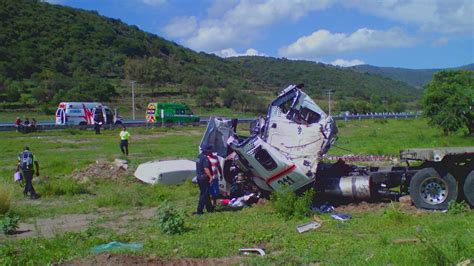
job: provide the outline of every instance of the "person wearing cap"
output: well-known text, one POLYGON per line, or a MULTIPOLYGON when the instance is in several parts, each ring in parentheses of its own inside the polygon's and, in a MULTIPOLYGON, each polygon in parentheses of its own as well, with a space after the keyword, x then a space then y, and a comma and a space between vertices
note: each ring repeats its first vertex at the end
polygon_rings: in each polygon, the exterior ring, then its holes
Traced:
POLYGON ((38 162, 35 158, 31 151, 30 151, 28 146, 25 146, 24 151, 19 154, 18 158, 17 171, 21 171, 20 172, 26 183, 23 194, 26 198, 29 192, 31 199, 35 200, 39 198, 39 196, 35 191, 32 184, 33 174, 35 173, 34 166, 36 169, 36 176, 39 176, 39 166, 38 162))
POLYGON ((210 184, 212 180, 212 167, 210 162, 207 156, 212 154, 213 149, 212 145, 206 145, 202 151, 198 156, 196 163, 196 169, 197 179, 200 191, 199 199, 197 209, 198 210, 192 214, 201 215, 203 214, 204 206, 208 212, 213 212, 214 209, 211 203, 210 196, 210 184))
POLYGON ((130 133, 127 131, 125 125, 124 127, 123 125, 122 130, 120 133, 120 137, 121 141, 120 144, 120 148, 123 154, 127 156, 128 156, 128 141, 130 137, 130 133))

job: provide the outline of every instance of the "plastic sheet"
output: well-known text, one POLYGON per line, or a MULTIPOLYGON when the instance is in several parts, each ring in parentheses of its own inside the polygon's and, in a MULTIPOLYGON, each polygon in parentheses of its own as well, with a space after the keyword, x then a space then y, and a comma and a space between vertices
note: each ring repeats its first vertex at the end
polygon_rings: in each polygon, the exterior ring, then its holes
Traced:
POLYGON ((108 243, 99 245, 92 248, 91 247, 91 251, 94 253, 100 253, 108 251, 120 251, 125 250, 138 251, 142 249, 143 247, 143 243, 126 243, 115 241, 108 243))

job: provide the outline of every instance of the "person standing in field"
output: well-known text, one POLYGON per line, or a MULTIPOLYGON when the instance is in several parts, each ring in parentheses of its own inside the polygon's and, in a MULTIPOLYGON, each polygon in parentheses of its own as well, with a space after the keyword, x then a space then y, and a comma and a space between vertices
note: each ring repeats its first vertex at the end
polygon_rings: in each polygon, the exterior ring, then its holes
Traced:
POLYGON ((130 133, 127 131, 125 125, 124 127, 123 125, 122 130, 120 133, 120 148, 123 154, 127 156, 128 156, 129 151, 128 148, 128 141, 130 137, 130 133))
POLYGON ((202 149, 202 151, 199 155, 196 162, 196 171, 197 179, 200 191, 198 204, 197 208, 197 212, 192 213, 198 215, 202 215, 205 206, 209 213, 214 211, 213 207, 210 200, 210 183, 212 179, 212 173, 211 164, 208 159, 208 155, 212 154, 213 146, 209 145, 202 149))
POLYGON ((217 154, 218 153, 212 153, 208 155, 207 156, 207 157, 211 165, 211 169, 212 179, 210 185, 210 193, 212 200, 213 205, 215 208, 217 199, 220 193, 219 183, 219 179, 222 179, 223 176, 222 171, 217 154))
POLYGON ((26 183, 23 193, 26 198, 29 192, 31 200, 39 199, 39 195, 35 191, 32 184, 33 174, 35 173, 34 166, 36 169, 36 176, 39 176, 39 166, 38 162, 30 151, 28 146, 24 147, 24 151, 19 154, 18 158, 17 171, 21 171, 20 172, 26 183))

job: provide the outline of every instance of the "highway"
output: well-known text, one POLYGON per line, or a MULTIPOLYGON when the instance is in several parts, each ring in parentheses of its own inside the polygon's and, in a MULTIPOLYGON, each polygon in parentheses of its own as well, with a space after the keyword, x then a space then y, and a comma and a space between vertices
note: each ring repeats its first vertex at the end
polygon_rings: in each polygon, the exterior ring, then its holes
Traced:
MULTIPOLYGON (((388 114, 362 114, 338 116, 332 116, 336 120, 342 120, 349 121, 347 120, 378 119, 402 119, 417 118, 421 115, 417 113, 390 113, 388 114)), ((38 126, 39 130, 57 130, 69 128, 93 128, 93 125, 84 126, 74 125, 56 125, 54 121, 39 121, 38 126)), ((147 125, 146 120, 124 120, 122 123, 128 127, 146 127, 147 125)), ((0 131, 15 131, 16 129, 13 122, 0 122, 0 131)), ((248 123, 252 121, 257 118, 239 118, 239 123, 248 123)), ((201 118, 199 125, 200 124, 207 124, 210 118, 201 118)), ((174 124, 167 123, 164 125, 169 126, 174 124)), ((156 123, 156 125, 161 125, 160 123, 156 123)))

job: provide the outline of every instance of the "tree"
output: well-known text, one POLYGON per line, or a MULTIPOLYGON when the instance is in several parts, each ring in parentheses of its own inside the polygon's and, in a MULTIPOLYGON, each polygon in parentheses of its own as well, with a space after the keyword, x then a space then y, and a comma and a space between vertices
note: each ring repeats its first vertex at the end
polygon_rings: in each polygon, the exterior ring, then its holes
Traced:
POLYGON ((474 108, 474 71, 461 70, 455 71, 441 71, 436 73, 432 81, 425 86, 422 102, 424 114, 429 120, 429 124, 442 128, 445 135, 456 131, 465 125, 468 127, 470 134, 473 133, 472 123, 474 108))

